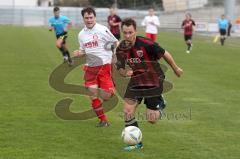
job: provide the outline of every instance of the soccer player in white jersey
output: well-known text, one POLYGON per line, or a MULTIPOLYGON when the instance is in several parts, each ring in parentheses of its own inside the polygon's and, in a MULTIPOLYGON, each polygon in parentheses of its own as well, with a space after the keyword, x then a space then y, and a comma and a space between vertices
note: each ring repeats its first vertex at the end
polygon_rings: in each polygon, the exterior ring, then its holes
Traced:
POLYGON ((75 57, 78 56, 86 56, 86 63, 84 67, 85 75, 84 73, 85 87, 90 91, 91 95, 90 98, 92 107, 96 113, 96 114, 100 120, 96 127, 102 127, 109 126, 107 119, 102 106, 102 102, 111 98, 114 94, 114 85, 111 72, 112 66, 113 47, 116 48, 118 41, 109 30, 108 28, 100 24, 96 23, 96 13, 94 9, 90 7, 85 7, 81 12, 85 26, 80 32, 78 36, 78 39, 80 47, 79 50, 75 50, 73 53, 75 57), (98 98, 98 89, 100 89, 100 95, 98 98), (114 46, 112 47, 106 47, 108 46, 114 46))
POLYGON ((146 27, 145 31, 146 33, 146 37, 151 39, 155 42, 157 37, 158 29, 159 28, 156 28, 160 26, 160 22, 158 18, 155 14, 155 12, 153 8, 150 8, 149 11, 149 15, 144 18, 141 24, 146 27))

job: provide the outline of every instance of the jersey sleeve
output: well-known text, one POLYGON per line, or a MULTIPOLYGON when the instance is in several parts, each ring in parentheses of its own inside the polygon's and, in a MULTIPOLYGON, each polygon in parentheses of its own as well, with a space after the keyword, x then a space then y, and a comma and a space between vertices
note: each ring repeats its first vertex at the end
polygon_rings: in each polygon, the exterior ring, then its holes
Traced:
POLYGON ((161 46, 160 47, 158 43, 154 42, 153 46, 152 44, 151 47, 151 51, 153 54, 153 55, 156 59, 160 59, 164 54, 165 52, 165 48, 164 50, 161 46))
POLYGON ((48 22, 48 26, 51 27, 53 27, 53 23, 52 18, 49 18, 48 22))
POLYGON ((154 20, 155 25, 159 27, 160 26, 160 22, 157 16, 156 15, 155 22, 154 20))
POLYGON ((66 24, 70 24, 71 22, 71 20, 67 17, 65 16, 63 20, 64 23, 66 24))
POLYGON ((185 21, 183 21, 181 27, 183 28, 185 24, 185 21))
POLYGON ((195 26, 196 24, 194 20, 192 20, 192 25, 195 26))
POLYGON ((121 22, 122 20, 118 15, 117 18, 117 22, 121 22))
POLYGON ((78 38, 79 46, 79 50, 85 50, 84 45, 81 39, 81 33, 79 33, 78 38))
POLYGON ((106 39, 108 40, 106 41, 113 42, 117 42, 118 41, 115 37, 107 27, 105 27, 104 30, 103 35, 105 40, 106 39))

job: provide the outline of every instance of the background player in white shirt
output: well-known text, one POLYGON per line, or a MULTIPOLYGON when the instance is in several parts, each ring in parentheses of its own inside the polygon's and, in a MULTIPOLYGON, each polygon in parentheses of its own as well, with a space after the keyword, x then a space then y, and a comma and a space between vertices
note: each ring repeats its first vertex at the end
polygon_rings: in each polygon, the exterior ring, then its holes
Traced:
POLYGON ((107 100, 114 95, 114 85, 111 74, 112 64, 113 48, 114 47, 116 48, 118 41, 109 30, 108 28, 100 24, 96 23, 96 13, 94 9, 90 7, 86 7, 81 12, 85 26, 80 32, 78 36, 79 43, 80 47, 79 50, 74 50, 74 56, 86 56, 86 64, 84 68, 85 74, 84 73, 85 87, 90 91, 91 95, 90 98, 92 107, 96 113, 100 121, 97 125, 97 127, 102 127, 109 126, 107 119, 102 106, 102 101, 107 100), (100 98, 98 98, 98 89, 100 89, 100 98), (108 47, 112 45, 113 47, 108 47))
POLYGON ((160 26, 160 22, 158 18, 155 14, 155 12, 153 8, 150 8, 149 11, 149 15, 144 18, 141 24, 143 25, 141 26, 146 26, 146 31, 145 29, 146 35, 146 37, 152 39, 154 41, 156 41, 156 36, 158 32, 158 28, 156 28, 160 26))

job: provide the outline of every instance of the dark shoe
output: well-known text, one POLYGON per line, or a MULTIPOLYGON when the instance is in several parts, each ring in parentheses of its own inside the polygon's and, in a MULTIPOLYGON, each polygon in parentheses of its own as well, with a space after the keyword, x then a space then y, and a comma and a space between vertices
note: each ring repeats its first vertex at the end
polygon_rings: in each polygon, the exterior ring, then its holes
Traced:
POLYGON ((71 58, 69 61, 68 59, 68 64, 69 66, 73 66, 74 64, 73 60, 71 58))
POLYGON ((101 121, 95 126, 98 127, 107 127, 111 125, 106 121, 101 121))

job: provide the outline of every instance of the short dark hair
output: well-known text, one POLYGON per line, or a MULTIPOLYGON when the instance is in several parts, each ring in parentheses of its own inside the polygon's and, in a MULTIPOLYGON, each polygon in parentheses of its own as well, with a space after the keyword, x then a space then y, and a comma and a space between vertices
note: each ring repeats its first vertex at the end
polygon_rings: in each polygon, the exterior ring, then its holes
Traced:
POLYGON ((130 26, 132 25, 136 31, 137 24, 136 26, 136 21, 134 19, 130 18, 127 18, 123 20, 121 24, 121 27, 122 29, 124 25, 129 27, 130 26))
POLYGON ((86 7, 82 9, 81 14, 83 18, 85 13, 91 14, 92 12, 96 18, 96 13, 94 8, 92 7, 86 7))
POLYGON ((53 8, 53 11, 56 12, 60 10, 60 8, 56 6, 56 7, 53 8))

